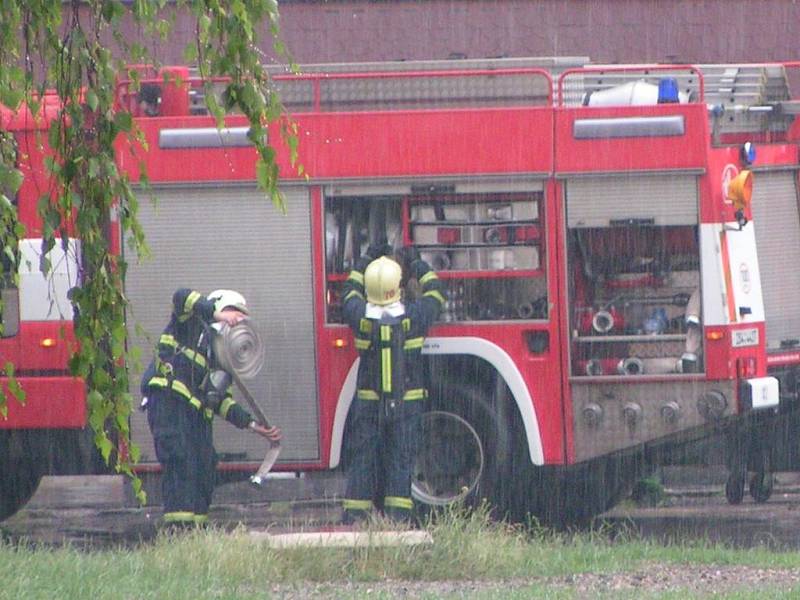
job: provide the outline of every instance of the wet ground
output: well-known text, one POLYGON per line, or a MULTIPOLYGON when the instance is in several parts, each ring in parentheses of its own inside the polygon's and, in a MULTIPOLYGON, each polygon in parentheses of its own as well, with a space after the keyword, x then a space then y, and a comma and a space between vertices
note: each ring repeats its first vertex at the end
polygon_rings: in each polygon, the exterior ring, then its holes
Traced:
POLYGON ((685 490, 671 490, 663 504, 656 507, 639 507, 628 500, 601 516, 601 520, 619 531, 629 530, 643 537, 667 541, 694 540, 718 542, 737 547, 751 547, 763 545, 776 549, 800 549, 800 486, 777 488, 767 503, 756 503, 748 495, 740 505, 731 505, 726 501, 723 487, 685 490))
MULTIPOLYGON (((642 507, 628 500, 600 517, 598 524, 611 535, 620 532, 661 540, 708 540, 743 547, 762 545, 784 549, 800 549, 800 476, 793 474, 778 474, 773 496, 765 503, 756 503, 748 494, 740 505, 729 505, 724 494, 724 479, 703 477, 697 479, 677 478, 665 480, 664 494, 658 506, 642 507)), ((124 480, 119 477, 54 477, 45 479, 33 499, 24 509, 0 524, 0 532, 8 540, 58 545, 68 542, 85 549, 97 549, 116 545, 129 546, 148 541, 155 536, 162 508, 156 503, 140 508, 133 502, 124 480)), ((247 483, 229 483, 218 488, 210 516, 211 523, 229 530, 242 527, 279 533, 329 527, 340 522, 342 512, 335 501, 326 499, 338 489, 339 482, 331 478, 316 481, 294 480, 276 480, 268 482, 269 490, 255 490, 247 483)))

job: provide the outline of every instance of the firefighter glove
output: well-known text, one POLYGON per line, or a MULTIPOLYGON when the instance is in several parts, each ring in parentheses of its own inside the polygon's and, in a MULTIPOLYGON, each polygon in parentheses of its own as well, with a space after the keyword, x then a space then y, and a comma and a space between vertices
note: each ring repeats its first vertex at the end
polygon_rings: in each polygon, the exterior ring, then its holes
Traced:
POLYGON ((374 243, 370 244, 366 251, 366 256, 372 260, 379 258, 383 256, 391 256, 393 250, 391 245, 387 243, 374 243))
POLYGON ((419 280, 427 273, 432 270, 429 264, 423 260, 419 259, 415 259, 410 265, 409 270, 412 277, 419 280))
POLYGON ((405 246, 398 249, 395 255, 398 263, 402 266, 405 272, 409 272, 413 263, 421 258, 417 248, 413 246, 405 246))

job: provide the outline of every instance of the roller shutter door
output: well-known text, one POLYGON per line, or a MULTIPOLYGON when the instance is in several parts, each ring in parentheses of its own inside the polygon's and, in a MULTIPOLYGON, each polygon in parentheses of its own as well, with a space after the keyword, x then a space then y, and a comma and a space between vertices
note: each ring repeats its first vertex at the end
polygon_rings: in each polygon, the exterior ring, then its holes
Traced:
POLYGON ((674 225, 693 225, 697 223, 697 178, 692 174, 651 174, 605 175, 569 179, 566 183, 567 218, 569 227, 606 227, 614 221, 639 220, 661 226, 674 225))
POLYGON ((760 172, 755 174, 754 180, 752 204, 753 222, 756 234, 759 269, 761 274, 763 299, 765 307, 767 347, 771 349, 779 349, 782 340, 800 339, 800 219, 796 183, 796 171, 785 171, 773 173, 760 172))
MULTIPOLYGON (((125 290, 133 308, 128 318, 131 341, 142 350, 142 368, 147 365, 156 341, 169 317, 172 293, 179 287, 190 287, 207 293, 216 288, 232 288, 243 292, 266 345, 266 361, 259 375, 246 383, 267 416, 283 429, 285 441, 280 461, 315 461, 320 457, 313 309, 310 228, 310 197, 307 189, 286 191, 288 214, 283 215, 254 187, 216 185, 212 186, 171 187, 155 190, 159 200, 156 209, 144 195, 140 201, 140 219, 153 257, 141 264, 130 258, 125 290), (144 336, 137 332, 137 325, 144 329, 144 336)), ((265 441, 214 418, 215 445, 223 461, 261 461, 265 451, 265 441)), ((131 431, 142 452, 142 462, 156 461, 144 412, 135 411, 131 431)), ((139 370, 132 373, 131 390, 138 402, 139 370)), ((236 392, 235 399, 246 407, 246 401, 236 392)))

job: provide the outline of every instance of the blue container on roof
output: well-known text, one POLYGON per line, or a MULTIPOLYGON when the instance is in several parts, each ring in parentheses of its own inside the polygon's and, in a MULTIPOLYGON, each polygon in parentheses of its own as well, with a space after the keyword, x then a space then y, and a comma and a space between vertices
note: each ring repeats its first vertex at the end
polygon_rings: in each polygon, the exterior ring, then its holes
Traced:
POLYGON ((658 103, 678 103, 679 99, 678 84, 676 79, 671 77, 661 78, 658 85, 658 103))

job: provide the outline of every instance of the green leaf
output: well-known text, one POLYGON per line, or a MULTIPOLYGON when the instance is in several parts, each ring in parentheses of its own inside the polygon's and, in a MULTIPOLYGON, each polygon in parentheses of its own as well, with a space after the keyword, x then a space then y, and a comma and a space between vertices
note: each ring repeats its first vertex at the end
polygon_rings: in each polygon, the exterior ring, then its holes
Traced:
POLYGON ((269 166, 263 159, 259 158, 256 162, 256 175, 258 186, 263 190, 268 190, 271 186, 270 171, 269 166))
POLYGON ((88 160, 89 169, 88 172, 90 177, 95 178, 97 177, 100 171, 99 162, 97 158, 93 157, 88 160))
POLYGON ((0 103, 14 110, 18 108, 23 100, 24 96, 23 92, 21 90, 14 88, 4 88, 0 88, 0 103))
POLYGON ((114 123, 118 130, 123 132, 127 132, 131 131, 133 123, 132 116, 130 112, 121 112, 115 113, 114 118, 114 123))
POLYGON ((102 437, 100 440, 95 439, 96 444, 105 463, 109 465, 111 453, 113 449, 113 446, 110 440, 106 437, 102 437))
POLYGON ((87 404, 89 408, 89 423, 94 431, 101 431, 103 427, 106 416, 96 409, 102 402, 103 398, 99 391, 92 389, 87 396, 87 404))
POLYGON ((86 100, 87 104, 92 111, 96 111, 99 103, 97 95, 92 89, 88 89, 86 93, 86 100))
POLYGON ((4 188, 14 195, 20 188, 24 179, 24 177, 18 169, 4 167, 0 167, 0 187, 4 188))

